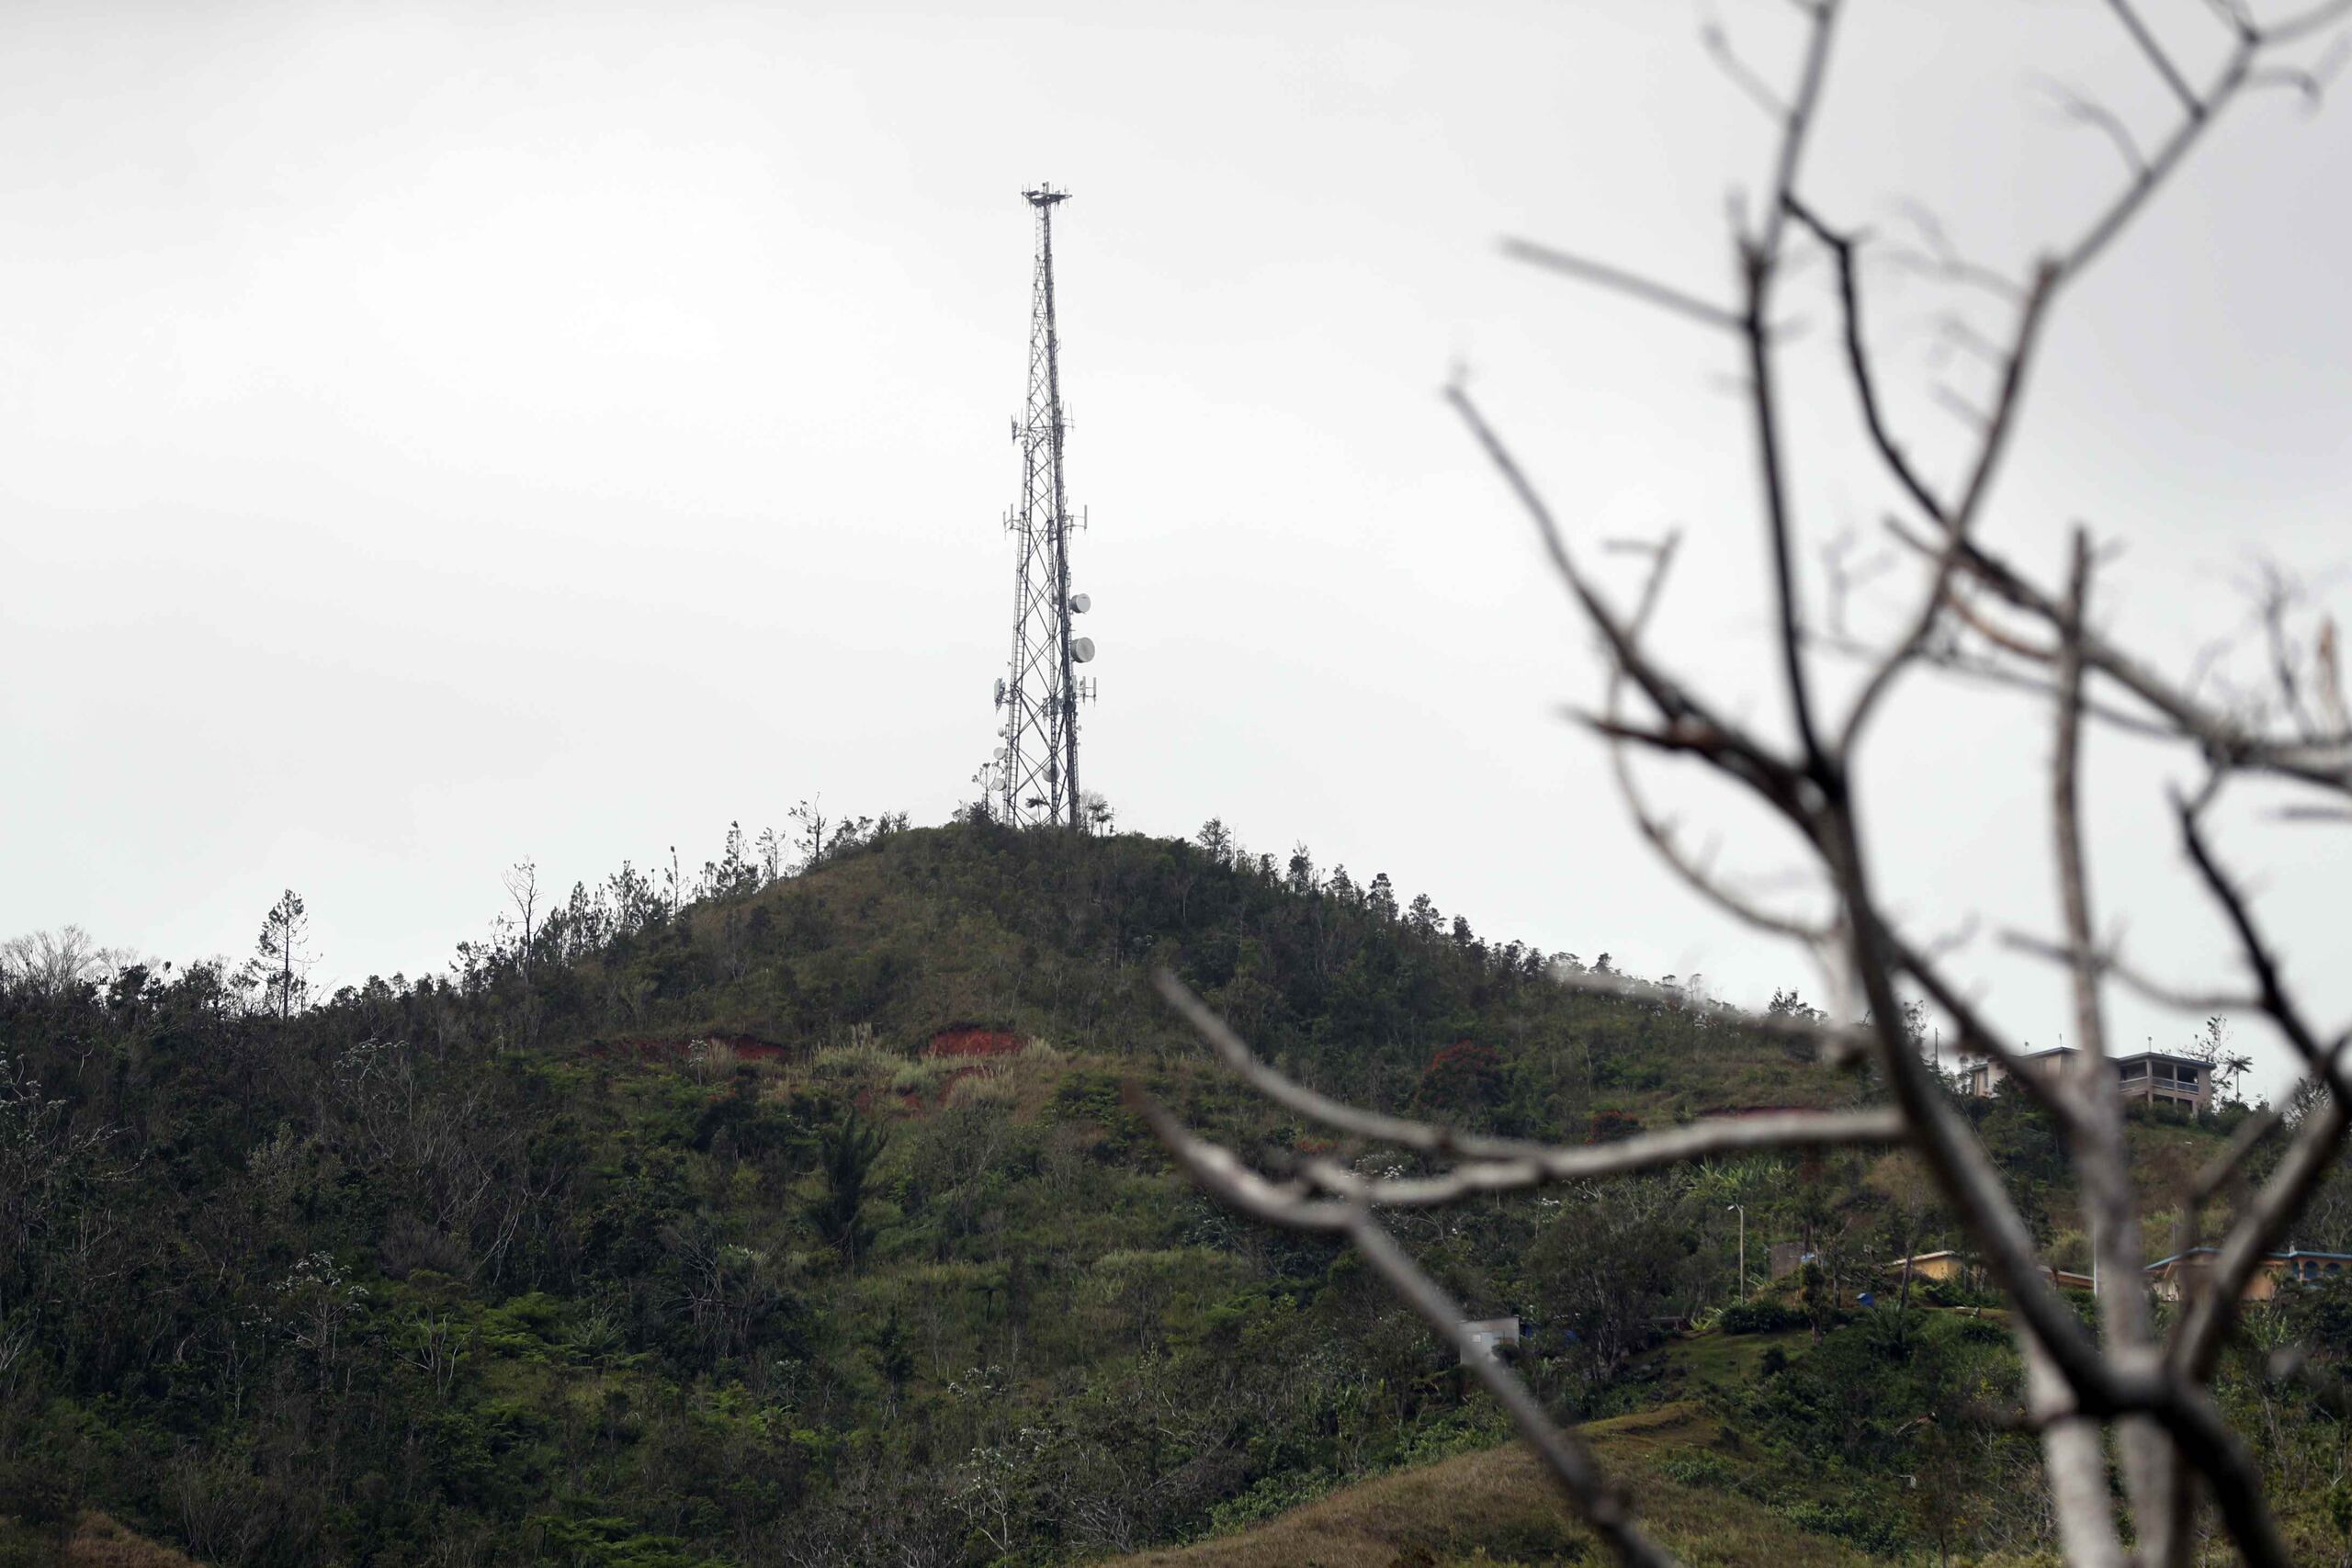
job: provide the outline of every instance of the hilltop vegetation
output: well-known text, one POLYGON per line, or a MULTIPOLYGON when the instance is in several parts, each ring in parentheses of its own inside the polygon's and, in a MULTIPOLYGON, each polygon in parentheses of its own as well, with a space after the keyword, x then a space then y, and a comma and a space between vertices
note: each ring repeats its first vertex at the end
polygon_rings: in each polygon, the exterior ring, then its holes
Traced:
MULTIPOLYGON (((922 830, 887 820, 814 838, 797 875, 733 837, 697 880, 623 872, 462 951, 446 976, 374 979, 310 1005, 291 964, 95 965, 20 949, 0 998, 0 1562, 49 1562, 89 1507, 211 1563, 1030 1563, 1123 1552, 1238 1530, 1363 1477, 1495 1445, 1507 1432, 1429 1336, 1340 1250, 1240 1224, 1178 1179, 1120 1098, 1133 1077, 1230 1142, 1272 1154, 1329 1148, 1226 1082, 1148 989, 1152 970, 1173 968, 1298 1076, 1364 1100, 1560 1138, 1601 1138, 1713 1111, 1866 1100, 1871 1082, 1665 983, 1600 995, 1555 982, 1577 960, 1493 942, 1374 879, 1241 854, 1214 824, 1196 843, 1015 832, 982 819, 922 830)), ((1535 1319, 1541 1386, 1564 1409, 1600 1417, 1662 1408, 1660 1332, 1733 1296, 1737 1202, 1758 1273, 1766 1240, 1806 1235, 1823 1262, 1813 1289, 1781 1307, 1826 1353, 1871 1325, 1835 1326, 1879 1258, 1957 1239, 1896 1155, 1746 1163, 1423 1219, 1400 1233, 1474 1309, 1535 1319)), ((1977 1543, 1989 1526, 1807 1511, 1804 1422, 1792 1426, 1738 1507, 1851 1553, 1977 1543)), ((1992 1335, 1952 1442, 1955 1493, 1998 1489, 2032 1451, 1996 1440, 2003 1348, 1992 1335)), ((1973 1106, 2058 1249, 2072 1215, 2045 1128, 2007 1100, 1973 1106)), ((2153 1171, 2213 1145, 2211 1129, 2153 1121, 2140 1129, 2153 1171)), ((1911 1450, 1883 1444, 1827 1460, 1877 1498, 1911 1450)), ((1890 1427, 1945 1396, 1924 1372, 1880 1378, 1890 1427)), ((1690 1417, 1735 1433, 1767 1417, 1719 1401, 1690 1417)), ((1941 1328, 1868 1352, 1909 1368, 1941 1328)), ((2265 1419, 2317 1435, 2308 1399, 2288 1419, 2265 1384, 2265 1419)), ((264 936, 297 950, 299 901, 264 936)), ((1805 1384, 1740 1375, 1759 1401, 1805 1384)))

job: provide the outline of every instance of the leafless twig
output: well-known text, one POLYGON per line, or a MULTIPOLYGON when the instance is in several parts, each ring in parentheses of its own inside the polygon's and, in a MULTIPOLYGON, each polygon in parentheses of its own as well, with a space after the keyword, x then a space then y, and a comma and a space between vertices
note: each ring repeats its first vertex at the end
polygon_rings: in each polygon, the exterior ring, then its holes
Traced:
POLYGON ((1618 267, 1530 241, 1513 238, 1506 240, 1501 246, 1506 256, 1621 293, 1704 324, 1729 331, 1739 331, 1740 320, 1736 313, 1689 293, 1618 267))
POLYGON ((2193 90, 2128 0, 2107 0, 2109 6, 2157 73, 2188 112, 2198 113, 2198 99, 2193 90))
POLYGON ((1673 1568, 1676 1562, 1636 1528, 1623 1493, 1603 1474, 1582 1443, 1556 1426, 1520 1379, 1466 1334, 1464 1311, 1399 1247, 1362 1202, 1315 1198, 1264 1181, 1228 1153, 1193 1135, 1160 1107, 1131 1087, 1127 1099, 1195 1182, 1224 1202, 1251 1216, 1283 1228, 1344 1235, 1371 1268, 1447 1342, 1458 1351, 1487 1391, 1500 1404, 1578 1509, 1623 1562, 1644 1568, 1673 1568))
MULTIPOLYGON (((1954 484, 1931 482, 1895 428, 1869 337, 1867 235, 1838 227, 1798 186, 1824 89, 1838 8, 1823 0, 1797 6, 1810 30, 1795 85, 1785 96, 1764 85, 1713 30, 1707 47, 1780 127, 1767 202, 1736 226, 1741 296, 1729 306, 1582 256, 1512 241, 1510 254, 1738 337, 1788 739, 1772 739, 1680 676, 1649 635, 1679 539, 1645 547, 1653 563, 1630 613, 1602 594, 1513 453, 1459 383, 1446 396, 1529 519, 1573 606, 1598 637, 1608 676, 1603 704, 1582 719, 1606 742, 1633 821, 1677 876, 1752 928, 1799 941, 1824 962, 1848 1022, 1804 1021, 1803 1032, 1837 1051, 1871 1050, 1891 1106, 1706 1122, 1599 1147, 1562 1147, 1473 1133, 1341 1104, 1277 1073, 1172 979, 1162 988, 1241 1078, 1271 1101, 1344 1134, 1393 1144, 1442 1163, 1435 1174, 1374 1179, 1319 1157, 1277 1183, 1148 1109, 1155 1128, 1204 1188, 1268 1222, 1348 1237, 1398 1294, 1460 1346, 1460 1311, 1396 1247, 1374 1215, 1741 1150, 1902 1141, 1916 1153, 2010 1303, 2064 1546, 2076 1562, 2178 1568, 2190 1546, 2191 1477, 2199 1478, 2241 1555, 2264 1568, 2288 1561, 2253 1464, 2213 1405, 2210 1375, 2242 1284, 2342 1150, 2352 1087, 2338 1082, 2343 1036, 2324 1044, 2291 993, 2245 897, 2214 855, 2204 817, 2229 778, 2259 773, 2325 796, 2291 808, 2330 821, 2352 800, 2352 735, 2328 623, 2307 652, 2274 592, 2267 646, 2281 701, 2249 711, 2167 677, 2092 622, 2093 550, 2078 528, 2065 587, 2047 589, 1990 545, 1981 524, 2022 412, 2047 320, 2072 285, 2109 252, 2247 87, 2324 76, 2274 53, 2352 15, 2352 0, 2333 0, 2265 25, 2231 0, 2210 0, 2231 38, 2218 70, 2198 88, 2129 0, 2108 6, 2179 107, 2178 118, 2144 146, 2110 109, 2066 94, 2066 112, 2106 133, 2126 156, 2127 179, 2019 284, 1962 257, 1929 213, 1914 212, 1927 252, 1870 252, 2007 300, 2016 310, 2005 346, 1970 338, 1996 377, 1954 484), (1856 761, 1875 715, 1912 669, 1945 671, 2048 701, 2055 745, 2048 782, 2060 939, 2010 941, 2064 965, 2085 1071, 2032 1073, 1933 951, 1906 942, 1883 902, 1863 830, 1856 761), (2301 1121, 2278 1167, 2246 1202, 2170 1345, 2156 1346, 2143 1293, 2127 1287, 2142 1258, 2119 1083, 2107 1071, 2103 988, 2116 983, 2170 1001, 2261 1013, 2332 1091, 2301 1121), (1778 299, 1796 265, 1828 256, 1845 365, 1870 456, 1917 517, 1889 525, 1925 567, 1924 587, 1886 646, 1866 651, 1844 632, 1845 573, 1831 562, 1830 635, 1818 632, 1796 568, 1802 542, 1781 358, 1790 337, 1778 299), (2185 749, 2209 769, 2206 787, 2176 804, 2183 852, 2229 926, 2254 980, 2250 997, 2154 985, 2097 942, 2081 781, 2083 735, 2097 724, 2185 749), (1924 996, 1954 1030, 1960 1051, 1996 1064, 2053 1114, 2065 1136, 2101 1273, 2120 1285, 2102 1294, 2096 1338, 2048 1284, 2029 1228, 1995 1165, 1905 1026, 1906 997, 1924 996), (1692 853, 1642 792, 1633 749, 1697 761, 1765 806, 1812 857, 1829 918, 1804 921, 1755 903, 1692 853), (1822 650, 1870 660, 1837 733, 1822 728, 1810 657, 1822 650), (2135 1555, 2126 1556, 2102 1442, 2114 1427, 2135 1555), (1815 243, 1788 246, 1792 224, 1815 243)), ((1476 1357, 1480 1375, 1622 1559, 1663 1562, 1573 1439, 1556 1430, 1507 1368, 1476 1357)), ((2282 1123, 2258 1119, 2191 1188, 2199 1208, 2282 1123)))

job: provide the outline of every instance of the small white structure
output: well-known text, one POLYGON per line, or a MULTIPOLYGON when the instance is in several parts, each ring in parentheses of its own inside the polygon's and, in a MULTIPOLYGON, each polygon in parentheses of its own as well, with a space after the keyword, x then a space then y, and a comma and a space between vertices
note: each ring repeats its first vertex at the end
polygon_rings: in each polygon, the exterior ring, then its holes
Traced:
POLYGON ((1515 1348, 1521 1342, 1522 1327, 1521 1319, 1515 1315, 1502 1318, 1466 1321, 1461 1325, 1471 1345, 1462 1351, 1461 1365, 1471 1365, 1474 1352, 1487 1359, 1494 1359, 1498 1346, 1508 1345, 1515 1348))

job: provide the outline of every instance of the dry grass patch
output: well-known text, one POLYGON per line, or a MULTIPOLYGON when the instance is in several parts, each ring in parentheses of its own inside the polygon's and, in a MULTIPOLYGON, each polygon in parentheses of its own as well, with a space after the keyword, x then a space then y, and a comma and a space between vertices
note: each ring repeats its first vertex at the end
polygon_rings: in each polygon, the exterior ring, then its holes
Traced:
POLYGON ((68 1568, 201 1568, 195 1559, 135 1534, 104 1513, 84 1512, 59 1561, 68 1568))
MULTIPOLYGON (((1495 1565, 1605 1562, 1610 1557, 1589 1530, 1575 1521, 1550 1478, 1523 1446, 1514 1444, 1364 1482, 1234 1536, 1119 1560, 1123 1568, 1442 1568, 1476 1562, 1495 1565)), ((1843 1543, 1811 1534, 1743 1496, 1678 1484, 1655 1473, 1653 1467, 1675 1450, 1702 1446, 1714 1435, 1713 1424, 1686 1404, 1589 1425, 1583 1431, 1603 1462, 1633 1483, 1645 1527, 1695 1568, 1735 1568, 1766 1562, 1776 1568, 1858 1568, 1872 1560, 1843 1543)))

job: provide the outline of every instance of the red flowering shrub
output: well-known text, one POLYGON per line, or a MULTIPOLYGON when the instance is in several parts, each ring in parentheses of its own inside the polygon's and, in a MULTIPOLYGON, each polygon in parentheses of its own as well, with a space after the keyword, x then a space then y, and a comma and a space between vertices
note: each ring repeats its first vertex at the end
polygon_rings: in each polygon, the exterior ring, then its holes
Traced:
POLYGON ((1629 1137, 1642 1131, 1643 1123, 1639 1118, 1624 1111, 1613 1109, 1603 1109, 1594 1111, 1590 1119, 1589 1142, 1603 1143, 1629 1137))

